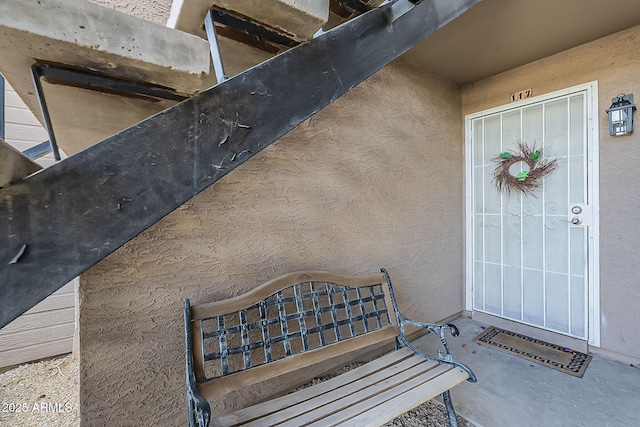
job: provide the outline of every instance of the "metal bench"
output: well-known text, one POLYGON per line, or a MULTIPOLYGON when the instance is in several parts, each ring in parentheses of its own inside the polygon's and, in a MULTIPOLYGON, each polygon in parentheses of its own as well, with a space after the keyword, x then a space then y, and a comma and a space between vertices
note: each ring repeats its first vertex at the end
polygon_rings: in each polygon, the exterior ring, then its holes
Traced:
POLYGON ((449 391, 454 386, 466 380, 476 382, 475 376, 469 368, 453 360, 444 335, 446 329, 455 337, 459 332, 453 324, 428 324, 407 319, 398 309, 387 270, 381 269, 380 274, 364 277, 344 277, 325 272, 297 272, 274 279, 243 295, 231 299, 193 306, 185 298, 184 305, 186 348, 187 395, 190 426, 260 426, 345 425, 356 426, 381 425, 440 394, 448 411, 450 426, 458 426, 449 391), (286 373, 300 370, 328 360, 335 361, 335 368, 350 363, 354 355, 363 349, 395 343, 396 350, 328 381, 239 410, 212 418, 210 406, 207 400, 286 373), (445 349, 436 356, 427 355, 413 347, 406 337, 405 329, 410 324, 438 335, 445 349))

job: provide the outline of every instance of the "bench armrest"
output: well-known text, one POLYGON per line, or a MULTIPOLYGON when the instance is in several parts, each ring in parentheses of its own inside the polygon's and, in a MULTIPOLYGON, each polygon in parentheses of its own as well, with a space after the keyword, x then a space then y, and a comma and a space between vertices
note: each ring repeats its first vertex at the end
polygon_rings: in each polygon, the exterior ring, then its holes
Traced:
POLYGON ((194 377, 193 383, 187 385, 187 395, 189 415, 189 427, 208 427, 210 422, 211 415, 211 411, 209 403, 200 392, 196 385, 194 377))
POLYGON ((442 350, 438 350, 438 357, 443 358, 446 360, 451 360, 451 351, 445 337, 445 332, 448 328, 452 337, 456 337, 460 334, 458 328, 452 324, 434 324, 416 321, 405 316, 400 312, 398 312, 399 316, 398 322, 401 334, 406 340, 404 328, 405 325, 410 325, 427 329, 429 333, 435 333, 439 338, 445 350, 445 356, 442 355, 442 350))
POLYGON ((399 309, 396 301, 388 272, 383 268, 379 269, 386 276, 393 307, 396 315, 399 332, 398 341, 400 346, 409 348, 415 353, 429 360, 437 361, 439 363, 452 365, 461 368, 469 374, 469 382, 477 382, 476 377, 472 370, 465 365, 458 362, 453 361, 451 351, 445 337, 445 331, 449 329, 451 336, 456 337, 459 335, 459 330, 454 324, 435 324, 417 321, 407 318, 399 309), (429 355, 415 348, 408 340, 405 333, 405 325, 410 325, 427 329, 428 333, 435 333, 439 338, 445 350, 445 354, 439 349, 437 357, 429 355))

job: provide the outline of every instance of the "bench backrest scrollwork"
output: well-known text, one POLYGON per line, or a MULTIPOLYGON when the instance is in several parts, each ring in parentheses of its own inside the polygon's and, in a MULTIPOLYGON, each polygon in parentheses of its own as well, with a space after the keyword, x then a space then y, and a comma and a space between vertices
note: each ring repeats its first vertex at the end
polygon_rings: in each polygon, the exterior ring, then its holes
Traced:
POLYGON ((216 383, 215 394, 222 393, 333 357, 379 343, 393 340, 398 334, 397 324, 386 276, 382 274, 364 277, 344 277, 324 272, 303 272, 289 274, 270 281, 243 295, 232 299, 194 306, 185 303, 185 319, 191 318, 191 328, 187 328, 187 342, 192 342, 195 379, 200 389, 209 389, 209 382, 216 383))

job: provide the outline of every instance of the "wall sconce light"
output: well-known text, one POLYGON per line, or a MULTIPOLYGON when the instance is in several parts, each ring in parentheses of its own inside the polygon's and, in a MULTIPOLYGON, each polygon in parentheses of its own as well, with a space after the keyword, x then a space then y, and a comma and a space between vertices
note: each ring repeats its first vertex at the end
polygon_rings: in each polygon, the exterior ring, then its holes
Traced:
POLYGON ((618 136, 631 134, 633 130, 633 110, 637 109, 633 101, 633 94, 626 95, 622 93, 615 98, 612 98, 612 104, 606 111, 609 117, 609 127, 611 136, 618 136))

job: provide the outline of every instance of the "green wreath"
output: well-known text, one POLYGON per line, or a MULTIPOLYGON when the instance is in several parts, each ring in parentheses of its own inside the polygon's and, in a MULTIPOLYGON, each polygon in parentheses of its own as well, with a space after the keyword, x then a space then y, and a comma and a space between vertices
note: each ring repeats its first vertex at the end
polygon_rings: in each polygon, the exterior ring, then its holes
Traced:
POLYGON ((547 159, 543 158, 541 149, 537 149, 535 144, 530 145, 522 141, 517 142, 518 151, 506 151, 491 160, 497 163, 493 176, 493 181, 499 191, 504 192, 508 195, 519 192, 526 194, 533 194, 536 189, 540 186, 543 179, 558 167, 557 159, 547 159), (528 169, 523 169, 514 176, 510 170, 511 166, 519 162, 525 163, 528 169))

